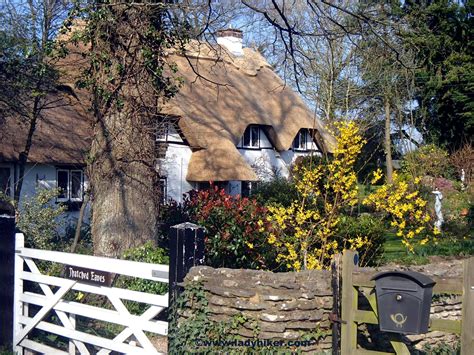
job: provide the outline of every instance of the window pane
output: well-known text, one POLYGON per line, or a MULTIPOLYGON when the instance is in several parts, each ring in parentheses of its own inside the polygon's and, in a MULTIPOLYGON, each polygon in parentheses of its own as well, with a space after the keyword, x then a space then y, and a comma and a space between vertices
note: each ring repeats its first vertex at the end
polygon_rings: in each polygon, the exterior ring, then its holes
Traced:
POLYGON ((305 130, 300 130, 296 136, 293 143, 293 147, 296 149, 301 150, 306 150, 306 143, 307 131, 305 130))
POLYGON ((58 198, 68 198, 68 180, 69 175, 67 171, 62 170, 57 172, 57 186, 60 191, 58 198))
POLYGON ((71 190, 70 194, 71 198, 78 199, 82 199, 82 172, 80 171, 72 171, 71 174, 71 190))
POLYGON ((167 180, 164 178, 163 178, 159 180, 159 190, 160 196, 162 203, 166 203, 167 201, 167 180))
POLYGON ((167 140, 168 130, 168 123, 166 122, 161 122, 158 124, 156 136, 156 140, 162 141, 166 141, 167 140))
POLYGON ((251 146, 251 130, 248 128, 247 128, 244 133, 243 142, 243 146, 246 147, 251 146))
POLYGON ((257 127, 251 127, 252 137, 252 141, 251 146, 254 147, 258 147, 259 145, 258 138, 259 140, 259 128, 257 127))
POLYGON ((252 183, 248 181, 242 181, 241 184, 241 196, 244 197, 249 197, 251 192, 252 183))
POLYGON ((1 167, 0 170, 0 192, 2 192, 8 195, 10 192, 10 168, 1 167))
POLYGON ((295 138, 293 143, 293 147, 297 149, 299 148, 300 142, 300 134, 298 133, 295 138))
POLYGON ((300 138, 300 148, 302 149, 306 149, 306 140, 307 134, 306 130, 302 130, 300 133, 301 137, 300 138))

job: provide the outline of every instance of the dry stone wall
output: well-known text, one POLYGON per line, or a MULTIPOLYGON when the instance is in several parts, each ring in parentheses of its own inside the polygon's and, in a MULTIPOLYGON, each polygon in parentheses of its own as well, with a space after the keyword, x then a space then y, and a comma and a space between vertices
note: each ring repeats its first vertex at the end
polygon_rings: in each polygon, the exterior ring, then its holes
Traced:
POLYGON ((330 272, 318 270, 295 273, 274 273, 265 271, 230 269, 215 269, 208 267, 194 267, 186 277, 185 284, 191 281, 202 282, 205 289, 208 293, 209 310, 211 314, 210 319, 218 321, 226 320, 237 314, 243 314, 249 321, 236 331, 236 335, 245 338, 251 338, 279 340, 302 340, 313 334, 320 338, 319 342, 310 346, 300 347, 301 351, 316 352, 331 348, 331 334, 329 316, 332 309, 332 292, 330 284, 330 272))
MULTIPOLYGON (((331 324, 329 318, 333 304, 330 271, 314 270, 295 273, 274 273, 265 271, 234 269, 216 269, 201 266, 192 268, 185 279, 185 285, 193 281, 201 282, 206 291, 211 319, 217 321, 230 320, 234 315, 243 314, 249 321, 235 331, 236 338, 251 339, 292 340, 303 339, 312 334, 319 338, 318 344, 298 349, 304 352, 316 353, 331 352, 331 324)), ((410 335, 401 337, 411 350, 424 350, 441 344, 454 348, 459 338, 453 334, 436 331, 421 335, 410 335)), ((449 296, 443 297, 435 296, 432 303, 431 312, 433 318, 452 319, 461 319, 461 296, 449 296)), ((440 261, 427 265, 410 267, 411 270, 447 278, 462 277, 462 260, 451 261, 440 261)), ((378 350, 390 350, 388 342, 378 330, 378 326, 364 326, 360 327, 361 334, 360 343, 369 349, 378 350)), ((409 269, 398 265, 389 265, 374 271, 409 269)), ((358 268, 363 271, 369 268, 358 268)))

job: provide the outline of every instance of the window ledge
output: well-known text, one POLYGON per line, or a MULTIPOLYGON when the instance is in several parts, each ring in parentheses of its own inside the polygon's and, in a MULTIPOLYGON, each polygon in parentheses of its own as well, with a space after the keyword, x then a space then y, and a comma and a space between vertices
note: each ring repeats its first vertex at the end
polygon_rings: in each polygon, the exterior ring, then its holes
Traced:
POLYGON ((58 199, 56 202, 56 204, 61 204, 65 206, 66 206, 66 211, 71 212, 75 211, 79 211, 82 205, 83 201, 79 201, 63 200, 58 199))

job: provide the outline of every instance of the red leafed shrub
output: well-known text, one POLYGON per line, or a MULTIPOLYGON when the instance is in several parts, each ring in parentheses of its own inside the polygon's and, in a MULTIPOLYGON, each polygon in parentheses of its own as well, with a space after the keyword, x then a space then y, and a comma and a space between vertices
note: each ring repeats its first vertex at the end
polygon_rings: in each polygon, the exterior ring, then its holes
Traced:
POLYGON ((211 185, 211 189, 191 192, 187 204, 187 210, 192 221, 206 228, 206 264, 215 267, 243 268, 256 269, 270 269, 277 268, 274 264, 275 255, 273 250, 266 241, 272 227, 266 218, 267 212, 266 208, 258 204, 256 200, 244 197, 228 195, 224 190, 211 185))

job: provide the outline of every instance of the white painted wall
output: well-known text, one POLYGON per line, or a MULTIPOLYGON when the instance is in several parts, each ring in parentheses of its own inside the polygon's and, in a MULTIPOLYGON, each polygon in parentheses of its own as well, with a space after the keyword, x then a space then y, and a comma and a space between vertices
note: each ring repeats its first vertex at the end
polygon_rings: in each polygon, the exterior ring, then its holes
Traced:
MULTIPOLYGON (((53 165, 41 164, 34 164, 28 163, 25 168, 24 180, 20 198, 20 208, 21 210, 25 199, 31 198, 36 194, 38 190, 45 188, 50 189, 57 187, 57 167, 53 165)), ((67 211, 62 218, 61 224, 65 227, 69 224, 75 225, 79 216, 79 211, 67 211)), ((90 223, 90 206, 87 206, 84 218, 84 223, 90 223)), ((10 166, 13 175, 18 177, 19 171, 18 167, 16 167, 16 173, 14 173, 14 164, 8 164, 2 163, 2 166, 10 166)), ((84 176, 84 188, 88 187, 88 181, 86 176, 84 176)), ((13 190, 11 196, 13 198, 13 190)))
MULTIPOLYGON (((288 178, 290 167, 298 156, 306 156, 312 153, 321 154, 316 149, 314 142, 308 142, 308 147, 315 150, 303 151, 296 151, 290 150, 278 152, 273 148, 271 143, 264 131, 260 128, 260 149, 243 148, 239 142, 237 146, 239 151, 251 167, 255 169, 257 176, 263 181, 268 181, 278 176, 288 178)), ((159 167, 160 175, 167 177, 167 199, 172 199, 178 202, 183 202, 183 194, 195 188, 194 184, 186 180, 189 162, 192 154, 190 147, 184 143, 180 136, 174 128, 170 127, 167 138, 168 147, 164 158, 159 167)), ((33 196, 41 188, 57 188, 57 167, 53 165, 39 164, 27 164, 21 199, 33 196)), ((229 193, 233 195, 241 194, 241 181, 229 181, 229 193)), ((78 211, 68 211, 65 215, 65 223, 76 223, 79 213, 78 211)), ((86 211, 85 223, 90 223, 90 207, 86 211)), ((85 176, 85 187, 89 183, 85 176)), ((1 164, 5 166, 9 164, 1 164)))
POLYGON ((180 136, 174 127, 169 127, 167 139, 168 146, 165 157, 159 164, 159 168, 160 176, 167 178, 167 200, 172 199, 181 203, 183 200, 183 194, 193 189, 193 185, 186 180, 189 162, 192 154, 190 147, 184 143, 180 136))
MULTIPOLYGON (((320 155, 316 145, 309 135, 307 137, 307 151, 299 151, 291 149, 285 151, 279 152, 274 149, 264 130, 260 128, 260 149, 255 149, 243 148, 241 142, 237 145, 239 151, 247 162, 255 171, 260 180, 265 181, 269 181, 276 177, 281 177, 288 178, 291 166, 298 157, 303 156, 307 156, 311 154, 315 154, 320 155)), ((232 181, 230 184, 230 194, 241 194, 241 185, 240 181, 232 181)))

